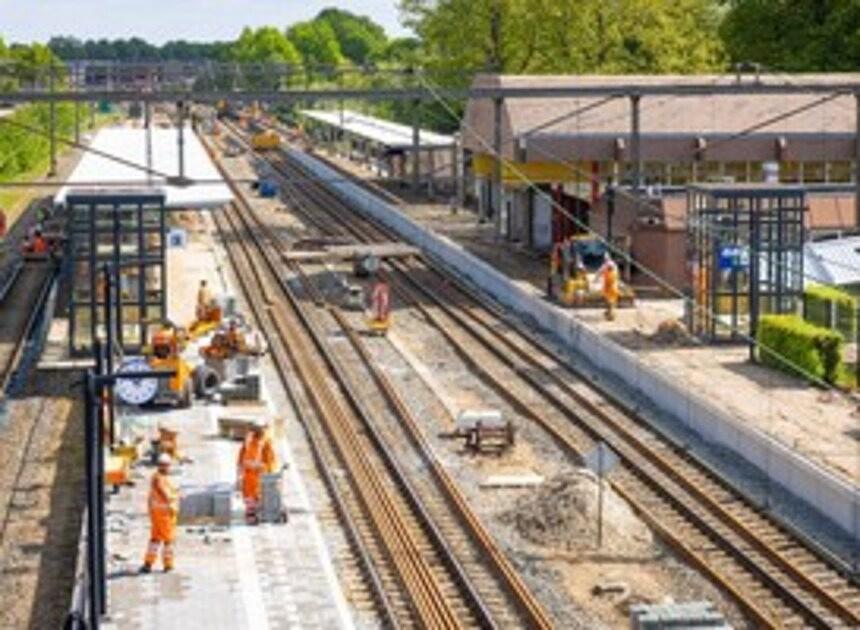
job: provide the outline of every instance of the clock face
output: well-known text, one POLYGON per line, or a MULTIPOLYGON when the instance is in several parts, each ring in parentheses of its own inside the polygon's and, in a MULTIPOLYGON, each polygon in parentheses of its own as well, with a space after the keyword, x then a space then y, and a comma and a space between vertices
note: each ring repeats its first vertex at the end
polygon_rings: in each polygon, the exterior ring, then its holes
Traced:
MULTIPOLYGON (((115 393, 123 403, 130 405, 143 405, 153 400, 158 392, 158 380, 154 378, 124 378, 116 380, 115 393)), ((123 361, 118 370, 118 374, 152 371, 146 359, 142 357, 131 357, 123 361)))

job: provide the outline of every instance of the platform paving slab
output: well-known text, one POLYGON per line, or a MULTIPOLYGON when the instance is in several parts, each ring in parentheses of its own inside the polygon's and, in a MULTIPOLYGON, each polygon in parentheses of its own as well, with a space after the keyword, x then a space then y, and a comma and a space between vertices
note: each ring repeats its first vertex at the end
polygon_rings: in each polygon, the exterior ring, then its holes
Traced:
MULTIPOLYGON (((156 628, 163 630, 197 628, 263 629, 268 628, 350 628, 354 625, 317 517, 316 506, 306 486, 306 477, 314 471, 294 465, 295 434, 286 425, 291 413, 280 402, 286 399, 268 359, 262 360, 263 403, 253 411, 275 420, 273 430, 279 461, 287 465, 284 499, 289 517, 287 524, 244 525, 244 508, 238 494, 233 494, 231 527, 192 525, 179 527, 176 548, 176 570, 165 575, 158 564, 151 575, 138 574, 150 531, 146 502, 152 468, 140 463, 132 471, 134 484, 109 497, 107 506, 109 615, 102 626, 110 630, 156 628)), ((217 417, 235 412, 235 408, 197 401, 191 410, 152 410, 123 412, 122 424, 140 435, 154 435, 159 423, 175 425, 180 431, 180 449, 192 461, 176 466, 172 476, 178 488, 235 481, 236 459, 240 443, 218 437, 217 417)), ((187 317, 199 279, 207 277, 214 292, 236 294, 223 251, 213 242, 211 219, 199 214, 186 250, 171 250, 169 313, 180 322, 187 317)), ((186 350, 189 359, 198 355, 196 346, 186 350)))

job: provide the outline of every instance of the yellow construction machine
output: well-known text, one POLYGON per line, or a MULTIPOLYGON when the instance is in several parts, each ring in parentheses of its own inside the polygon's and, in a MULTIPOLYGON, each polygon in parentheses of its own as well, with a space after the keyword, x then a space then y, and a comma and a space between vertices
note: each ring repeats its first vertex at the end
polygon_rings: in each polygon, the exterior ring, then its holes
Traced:
MULTIPOLYGON (((598 273, 605 260, 609 250, 605 242, 591 234, 574 235, 554 246, 550 259, 550 272, 548 284, 548 291, 551 298, 561 305, 575 308, 592 307, 599 307, 604 305, 601 280, 598 273)), ((618 307, 633 307, 635 299, 635 294, 629 285, 620 281, 618 307)))
POLYGON ((192 377, 193 369, 181 356, 184 340, 179 330, 171 326, 164 326, 153 335, 151 344, 143 350, 151 370, 174 372, 174 376, 168 379, 159 379, 157 392, 152 402, 176 404, 183 408, 191 407, 193 396, 193 381, 192 377))
POLYGON ((198 309, 197 316, 195 320, 188 326, 188 339, 195 340, 215 330, 221 325, 223 317, 223 310, 217 299, 213 298, 208 304, 198 309))
POLYGON ((275 150, 279 148, 281 144, 281 138, 279 134, 272 130, 265 130, 257 133, 252 137, 251 144, 252 148, 256 151, 266 151, 275 150))

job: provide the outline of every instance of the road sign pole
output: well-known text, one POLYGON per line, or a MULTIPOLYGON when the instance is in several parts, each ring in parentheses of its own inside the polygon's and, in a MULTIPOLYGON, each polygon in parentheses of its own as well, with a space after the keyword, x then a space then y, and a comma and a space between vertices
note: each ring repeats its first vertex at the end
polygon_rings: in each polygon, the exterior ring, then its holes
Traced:
POLYGON ((602 442, 598 444, 598 475, 597 473, 598 485, 597 534, 597 548, 601 550, 603 541, 603 487, 604 465, 604 446, 602 442))

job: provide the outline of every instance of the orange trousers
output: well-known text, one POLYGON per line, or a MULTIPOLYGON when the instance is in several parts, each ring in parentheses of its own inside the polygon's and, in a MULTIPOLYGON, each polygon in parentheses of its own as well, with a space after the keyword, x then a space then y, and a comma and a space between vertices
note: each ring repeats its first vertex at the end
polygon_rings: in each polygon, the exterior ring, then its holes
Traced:
POLYGON ((172 569, 174 562, 173 544, 175 540, 177 516, 165 510, 150 510, 151 529, 150 538, 144 559, 144 564, 151 567, 156 561, 160 549, 162 554, 162 562, 165 569, 172 569))

